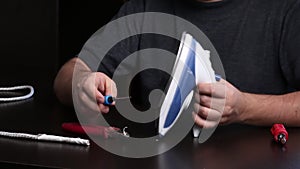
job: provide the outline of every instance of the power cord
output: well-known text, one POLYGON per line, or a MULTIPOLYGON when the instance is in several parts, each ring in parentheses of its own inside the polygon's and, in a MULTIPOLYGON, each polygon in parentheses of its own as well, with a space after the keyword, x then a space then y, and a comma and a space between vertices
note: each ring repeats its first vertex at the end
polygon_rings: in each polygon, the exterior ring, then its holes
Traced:
POLYGON ((10 92, 18 90, 24 90, 28 89, 31 91, 27 94, 22 96, 10 97, 0 98, 0 102, 5 102, 18 101, 27 99, 33 96, 34 92, 34 88, 32 86, 28 85, 23 85, 23 86, 7 87, 2 87, 0 88, 0 92, 10 92))

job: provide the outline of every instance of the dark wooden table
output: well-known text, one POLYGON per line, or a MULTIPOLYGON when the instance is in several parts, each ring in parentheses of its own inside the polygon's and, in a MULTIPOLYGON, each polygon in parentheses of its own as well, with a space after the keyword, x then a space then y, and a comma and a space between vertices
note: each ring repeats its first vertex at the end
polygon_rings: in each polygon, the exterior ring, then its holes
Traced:
MULTIPOLYGON (((236 124, 227 126, 218 127, 215 133, 204 144, 199 144, 189 135, 176 146, 169 151, 160 155, 152 157, 139 159, 121 157, 110 153, 93 143, 88 147, 59 143, 40 142, 24 140, 19 140, 0 137, 0 168, 69 168, 90 169, 143 168, 174 169, 179 168, 215 169, 220 168, 224 169, 249 168, 280 168, 284 169, 289 168, 300 168, 300 128, 287 128, 289 132, 289 139, 286 146, 282 147, 272 141, 272 137, 270 133, 270 128, 266 127, 256 127, 236 124)), ((68 136, 75 136, 62 130, 61 125, 64 122, 77 121, 76 116, 73 110, 65 107, 58 103, 52 92, 53 74, 48 74, 42 70, 30 69, 22 72, 18 71, 11 71, 2 75, 1 86, 9 86, 21 84, 30 84, 35 86, 36 92, 33 99, 22 102, 6 104, 0 104, 0 130, 17 132, 54 134, 68 136)))

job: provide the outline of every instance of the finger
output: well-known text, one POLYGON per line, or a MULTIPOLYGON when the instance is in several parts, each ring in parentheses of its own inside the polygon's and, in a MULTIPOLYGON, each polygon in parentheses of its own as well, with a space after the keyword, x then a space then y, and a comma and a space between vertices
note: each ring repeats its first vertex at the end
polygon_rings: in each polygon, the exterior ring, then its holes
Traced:
POLYGON ((81 90, 78 92, 84 92, 86 93, 88 97, 90 97, 91 100, 97 100, 97 102, 103 102, 104 100, 103 96, 97 89, 97 87, 95 87, 95 83, 98 83, 96 82, 97 78, 96 80, 96 75, 94 74, 90 74, 88 78, 83 82, 82 83, 82 87, 77 90, 81 90))
POLYGON ((211 86, 211 83, 198 83, 197 85, 197 89, 199 93, 207 95, 210 95, 211 93, 211 88, 210 90, 211 86))
POLYGON ((202 105, 202 106, 216 110, 220 112, 223 112, 224 110, 226 100, 223 98, 213 98, 209 96, 203 95, 201 95, 199 100, 200 105, 202 105))
POLYGON ((200 117, 207 120, 212 121, 217 121, 215 122, 219 121, 222 115, 221 113, 215 110, 205 107, 201 106, 198 104, 194 104, 195 113, 196 111, 200 117))
POLYGON ((229 124, 229 117, 227 116, 223 116, 220 121, 221 126, 222 125, 226 125, 229 124))
POLYGON ((104 104, 105 100, 104 95, 103 97, 102 93, 97 90, 96 92, 98 92, 97 97, 96 95, 97 99, 97 102, 100 104, 104 104))
POLYGON ((100 92, 104 92, 105 90, 104 83, 105 85, 105 74, 97 72, 95 75, 96 77, 95 82, 95 86, 100 92))
POLYGON ((203 120, 205 119, 203 119, 194 112, 193 113, 194 122, 200 127, 203 128, 212 128, 218 125, 219 124, 213 121, 203 120))
POLYGON ((99 73, 99 71, 96 75, 97 77, 96 88, 102 93, 106 95, 110 95, 115 96, 113 95, 112 95, 114 88, 113 90, 113 86, 112 82, 113 82, 108 76, 103 73, 99 73))
POLYGON ((101 114, 102 113, 108 113, 109 111, 109 106, 103 105, 105 104, 100 104, 99 106, 101 114))
POLYGON ((225 98, 225 95, 226 87, 224 83, 224 82, 222 84, 222 81, 224 81, 225 80, 221 80, 220 82, 216 83, 199 83, 197 86, 198 91, 200 95, 207 95, 220 98, 225 98))
POLYGON ((109 106, 107 106, 103 104, 98 104, 95 100, 91 100, 84 92, 81 97, 81 102, 86 109, 86 111, 90 111, 87 113, 91 114, 92 113, 98 115, 96 114, 103 113, 108 113, 109 111, 109 106))
POLYGON ((114 97, 116 96, 116 86, 114 82, 109 78, 107 78, 106 77, 104 86, 105 88, 105 93, 106 95, 110 95, 114 97))
POLYGON ((102 73, 97 72, 91 77, 92 79, 92 83, 88 84, 90 85, 85 85, 85 89, 90 96, 95 97, 98 103, 102 103, 102 105, 105 101, 105 97, 104 99, 105 90, 106 78, 107 77, 106 75, 102 73))
POLYGON ((100 110, 95 100, 91 100, 86 94, 87 93, 82 93, 78 96, 80 97, 77 103, 79 107, 82 112, 79 112, 87 115, 96 115, 100 113, 100 110))
POLYGON ((97 90, 98 89, 94 87, 96 86, 90 85, 86 85, 83 87, 83 91, 87 96, 88 98, 89 96, 90 100, 95 101, 98 103, 104 103, 104 97, 101 92, 97 90))
POLYGON ((199 92, 195 92, 194 97, 196 102, 199 103, 200 103, 200 96, 199 92))
MULTIPOLYGON (((115 82, 108 78, 107 77, 105 84, 105 94, 108 95, 113 96, 111 97, 116 97, 117 95, 117 90, 115 82)), ((114 100, 111 104, 111 105, 115 105, 115 101, 114 100)))
MULTIPOLYGON (((104 103, 105 97, 104 99, 104 95, 109 96, 116 97, 117 93, 117 89, 115 84, 109 77, 102 73, 98 73, 97 76, 97 80, 96 84, 97 84, 96 88, 98 92, 97 98, 98 97, 100 103, 104 103)), ((114 102, 109 105, 113 105, 116 103, 114 102)))

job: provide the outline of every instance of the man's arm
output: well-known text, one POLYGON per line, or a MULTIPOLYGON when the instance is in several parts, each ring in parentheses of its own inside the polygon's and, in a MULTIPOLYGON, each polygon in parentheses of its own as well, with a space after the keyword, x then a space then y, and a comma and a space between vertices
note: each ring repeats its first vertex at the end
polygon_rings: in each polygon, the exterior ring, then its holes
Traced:
POLYGON ((76 104, 77 110, 84 114, 90 114, 107 113, 110 107, 104 104, 104 95, 110 95, 115 97, 117 94, 117 90, 114 82, 107 76, 103 73, 99 72, 92 72, 90 68, 79 58, 73 58, 63 65, 56 77, 54 84, 54 90, 58 98, 63 104, 68 105, 72 105, 76 104))
POLYGON ((243 93, 244 100, 243 107, 245 107, 241 111, 241 119, 244 123, 258 125, 270 125, 276 123, 283 123, 289 126, 300 126, 300 92, 294 92, 289 94, 281 95, 259 95, 255 94, 243 93))
POLYGON ((54 83, 54 91, 59 101, 66 105, 73 105, 72 92, 72 82, 74 69, 76 64, 77 64, 77 67, 81 67, 81 70, 85 72, 91 72, 91 70, 86 65, 83 61, 78 58, 74 57, 62 66, 55 78, 54 83))
POLYGON ((228 82, 222 79, 220 82, 213 84, 203 83, 198 85, 199 92, 195 96, 196 100, 195 109, 195 122, 202 127, 204 126, 209 127, 217 125, 219 118, 220 120, 220 124, 241 123, 256 125, 271 125, 275 123, 283 123, 289 126, 300 126, 300 91, 282 95, 264 95, 245 93, 240 91, 228 82))

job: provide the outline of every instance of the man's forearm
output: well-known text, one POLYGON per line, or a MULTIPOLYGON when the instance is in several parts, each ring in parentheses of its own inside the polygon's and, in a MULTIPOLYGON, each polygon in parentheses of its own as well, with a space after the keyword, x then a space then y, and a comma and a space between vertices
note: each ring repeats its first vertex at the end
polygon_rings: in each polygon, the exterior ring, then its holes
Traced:
POLYGON ((54 91, 59 101, 66 105, 72 105, 72 80, 74 68, 76 63, 76 59, 74 58, 70 60, 62 66, 57 75, 54 82, 54 91))
POLYGON ((241 111, 242 112, 241 119, 244 123, 248 124, 259 125, 271 125, 274 123, 283 123, 289 126, 300 126, 300 92, 296 92, 283 95, 260 95, 254 94, 244 93, 244 105, 241 111))
POLYGON ((90 70, 86 65, 84 62, 77 58, 73 58, 63 65, 61 69, 59 71, 55 79, 54 84, 54 90, 57 97, 60 101, 61 102, 66 105, 71 105, 73 104, 72 93, 72 87, 73 77, 73 73, 76 72, 76 74, 79 74, 79 72, 90 72, 90 70), (76 66, 76 71, 75 69, 76 66))

